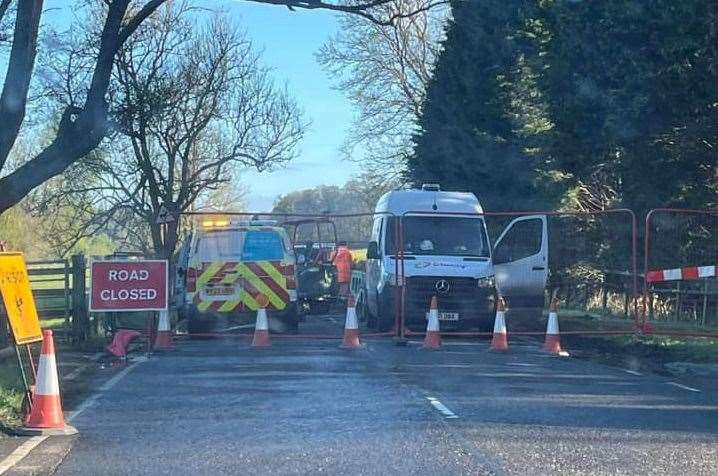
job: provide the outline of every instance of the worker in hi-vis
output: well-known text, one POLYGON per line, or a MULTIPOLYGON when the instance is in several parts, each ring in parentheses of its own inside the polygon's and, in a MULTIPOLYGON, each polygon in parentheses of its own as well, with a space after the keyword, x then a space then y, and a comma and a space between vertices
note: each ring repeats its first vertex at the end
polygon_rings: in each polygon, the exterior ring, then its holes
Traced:
POLYGON ((353 262, 353 258, 351 253, 347 246, 347 242, 341 241, 343 242, 338 242, 336 250, 332 253, 331 258, 332 264, 337 268, 337 281, 339 284, 339 296, 345 299, 349 297, 350 290, 351 272, 353 262))

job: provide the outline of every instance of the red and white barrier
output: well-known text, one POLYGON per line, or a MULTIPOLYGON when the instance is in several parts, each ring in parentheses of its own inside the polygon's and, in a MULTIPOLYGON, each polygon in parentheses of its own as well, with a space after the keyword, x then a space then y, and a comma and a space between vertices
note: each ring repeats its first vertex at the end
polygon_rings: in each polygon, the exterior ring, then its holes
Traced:
POLYGON ((715 277, 718 275, 718 266, 695 266, 691 267, 687 267, 672 269, 649 271, 646 275, 646 280, 650 283, 681 280, 691 280, 715 277))

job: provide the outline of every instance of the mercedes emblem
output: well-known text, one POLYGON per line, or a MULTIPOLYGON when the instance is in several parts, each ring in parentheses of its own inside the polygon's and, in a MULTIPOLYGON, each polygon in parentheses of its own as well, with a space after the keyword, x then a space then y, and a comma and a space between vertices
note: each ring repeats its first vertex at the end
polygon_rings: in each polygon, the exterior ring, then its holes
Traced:
POLYGON ((441 294, 445 294, 449 292, 450 288, 450 284, 447 280, 443 279, 439 280, 435 283, 435 288, 437 292, 441 294))

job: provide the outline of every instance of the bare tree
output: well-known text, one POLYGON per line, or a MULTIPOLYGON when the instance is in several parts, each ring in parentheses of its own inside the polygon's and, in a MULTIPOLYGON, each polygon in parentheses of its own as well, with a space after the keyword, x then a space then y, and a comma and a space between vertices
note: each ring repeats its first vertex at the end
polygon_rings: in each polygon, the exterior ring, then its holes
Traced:
POLYGON ((12 4, 12 0, 0 0, 0 47, 3 47, 10 43, 8 41, 10 35, 9 34, 11 27, 11 23, 9 19, 11 15, 9 11, 12 4))
POLYGON ((448 14, 448 2, 434 2, 427 0, 401 0, 380 6, 386 16, 391 16, 400 11, 418 11, 415 15, 396 19, 390 26, 354 17, 342 17, 340 32, 327 42, 316 56, 328 72, 337 78, 337 87, 346 93, 359 110, 359 115, 343 147, 344 157, 362 164, 363 169, 394 182, 401 177, 406 157, 411 151, 411 137, 416 119, 421 112, 427 86, 431 78, 432 67, 438 55, 444 24, 448 14), (364 152, 357 155, 357 148, 364 152))
MULTIPOLYGON (((247 38, 223 17, 216 17, 205 27, 195 25, 192 18, 196 12, 185 2, 169 3, 153 14, 118 53, 110 91, 110 115, 116 125, 115 132, 101 147, 101 152, 78 164, 77 171, 85 184, 73 183, 49 196, 59 207, 70 194, 81 198, 75 202, 94 204, 94 212, 85 217, 85 234, 117 221, 115 217, 118 213, 124 218, 128 210, 141 220, 151 239, 156 254, 168 258, 174 251, 178 238, 179 214, 189 209, 197 202, 209 204, 216 202, 220 191, 224 197, 236 195, 239 171, 249 167, 263 171, 292 159, 303 132, 300 111, 285 91, 275 87, 247 38), (173 219, 163 228, 156 220, 161 209, 167 210, 173 219)), ((63 84, 75 84, 71 79, 63 84)))
MULTIPOLYGON (((21 129, 26 113, 27 102, 38 48, 38 36, 43 9, 43 0, 0 0, 0 24, 12 9, 15 15, 7 70, 0 98, 0 171, 6 174, 0 178, 0 213, 17 203, 34 188, 61 172, 96 148, 110 131, 107 96, 115 57, 127 40, 139 27, 166 0, 96 0, 106 7, 101 21, 102 27, 93 40, 99 47, 90 68, 81 103, 69 105, 61 112, 55 135, 49 144, 34 156, 15 169, 7 170, 6 161, 21 129)), ((322 9, 355 14, 378 24, 390 24, 413 15, 417 11, 401 11, 388 15, 380 8, 397 0, 326 1, 322 0, 243 0, 255 3, 283 6, 290 9, 322 9)))

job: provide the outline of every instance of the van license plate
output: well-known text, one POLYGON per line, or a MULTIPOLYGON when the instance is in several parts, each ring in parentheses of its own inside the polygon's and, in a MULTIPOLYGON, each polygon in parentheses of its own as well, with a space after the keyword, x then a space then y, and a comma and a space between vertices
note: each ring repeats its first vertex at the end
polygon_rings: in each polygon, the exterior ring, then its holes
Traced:
POLYGON ((459 319, 459 313, 455 312, 439 312, 438 314, 438 318, 439 320, 448 321, 458 321, 459 319))
POLYGON ((234 287, 213 287, 206 289, 206 294, 210 296, 223 296, 230 295, 234 294, 234 287))

